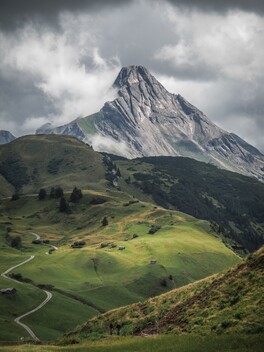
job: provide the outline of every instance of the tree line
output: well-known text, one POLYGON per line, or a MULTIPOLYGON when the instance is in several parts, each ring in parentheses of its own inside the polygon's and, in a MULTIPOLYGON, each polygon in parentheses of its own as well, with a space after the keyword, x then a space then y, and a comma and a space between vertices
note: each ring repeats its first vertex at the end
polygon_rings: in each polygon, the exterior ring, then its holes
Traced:
MULTIPOLYGON (((57 187, 52 187, 49 194, 49 198, 52 199, 60 199, 59 208, 60 212, 69 213, 70 213, 70 207, 69 203, 65 197, 63 189, 59 186, 57 187)), ((82 190, 77 188, 75 186, 70 195, 69 201, 72 203, 78 203, 83 197, 82 190)), ((41 201, 45 200, 48 196, 47 192, 45 188, 41 188, 39 191, 38 195, 38 199, 41 201)))

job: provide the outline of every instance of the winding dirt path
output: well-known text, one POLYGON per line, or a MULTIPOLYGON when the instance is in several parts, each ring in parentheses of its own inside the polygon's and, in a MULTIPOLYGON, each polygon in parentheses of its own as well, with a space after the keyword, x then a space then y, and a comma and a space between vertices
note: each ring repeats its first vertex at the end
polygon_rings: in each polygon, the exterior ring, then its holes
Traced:
MULTIPOLYGON (((52 297, 52 293, 48 291, 44 290, 43 290, 46 294, 47 296, 43 302, 35 308, 32 310, 14 319, 16 323, 24 328, 32 338, 35 341, 40 341, 40 340, 30 328, 25 324, 21 322, 20 321, 20 320, 29 315, 37 311, 47 304, 52 297)), ((1 273, 1 275, 3 278, 11 280, 17 282, 15 283, 23 284, 23 283, 8 276, 6 275, 8 274, 13 270, 18 267, 23 265, 33 260, 35 257, 33 254, 32 256, 26 260, 6 270, 5 272, 1 273)), ((31 233, 37 238, 35 239, 40 240, 40 236, 35 233, 31 233)), ((52 245, 49 245, 55 250, 59 249, 58 248, 52 245)), ((48 252, 45 254, 49 254, 48 252)))
POLYGON ((37 311, 43 307, 52 297, 52 294, 48 291, 43 290, 47 295, 46 299, 38 306, 32 310, 24 314, 19 317, 15 318, 14 321, 25 329, 33 339, 33 340, 37 341, 41 341, 40 340, 29 327, 25 324, 19 321, 23 318, 37 311))
MULTIPOLYGON (((58 247, 55 246, 50 244, 44 244, 44 243, 42 244, 50 247, 55 250, 58 250, 58 247)), ((30 233, 36 237, 36 240, 40 240, 41 238, 39 235, 33 232, 30 233)), ((44 254, 50 255, 50 252, 49 251, 44 254)))
POLYGON ((6 270, 5 272, 1 273, 1 275, 3 278, 11 280, 17 282, 21 284, 22 282, 16 280, 6 275, 16 268, 25 264, 30 261, 34 259, 35 257, 33 254, 31 257, 24 261, 6 270))

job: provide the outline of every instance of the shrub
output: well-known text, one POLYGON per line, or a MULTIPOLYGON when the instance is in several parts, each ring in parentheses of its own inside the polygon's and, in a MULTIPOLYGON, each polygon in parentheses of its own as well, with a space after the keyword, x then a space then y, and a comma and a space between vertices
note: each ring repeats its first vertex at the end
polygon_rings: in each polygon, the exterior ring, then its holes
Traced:
POLYGON ((50 284, 38 284, 37 287, 39 287, 41 289, 52 290, 54 287, 54 285, 50 284))
POLYGON ((19 236, 17 236, 11 239, 11 244, 10 242, 11 247, 16 248, 20 248, 22 244, 21 237, 19 236))
POLYGON ((242 319, 243 314, 241 312, 237 312, 234 314, 234 318, 238 319, 238 320, 242 319))
POLYGON ((74 242, 71 246, 73 248, 81 248, 87 243, 84 241, 78 241, 74 242))
POLYGON ((239 298, 238 294, 237 296, 233 296, 230 301, 230 304, 231 306, 236 304, 237 302, 238 304, 239 298))
POLYGON ((39 240, 36 239, 32 241, 32 244, 41 244, 42 242, 43 241, 39 240))
POLYGON ((102 221, 102 226, 107 226, 108 224, 108 220, 106 216, 105 216, 102 221))
POLYGON ((15 201, 19 199, 20 198, 18 193, 14 193, 11 198, 11 201, 15 201))
POLYGON ((152 225, 151 228, 148 233, 150 234, 154 234, 159 230, 160 230, 161 227, 156 225, 152 225))
POLYGON ((18 281, 24 282, 26 283, 30 283, 34 282, 32 280, 28 278, 25 278, 21 275, 23 274, 17 273, 12 273, 11 272, 10 277, 18 281))
POLYGON ((44 200, 46 197, 47 193, 45 189, 43 188, 42 187, 39 191, 39 192, 38 196, 39 200, 44 200))
POLYGON ((166 279, 161 279, 160 281, 160 285, 163 287, 167 287, 167 283, 166 279))
POLYGON ((108 246, 110 244, 106 243, 101 243, 100 246, 100 248, 104 248, 108 246))
POLYGON ((230 321, 223 321, 221 324, 221 328, 225 329, 231 326, 232 326, 232 322, 230 321))

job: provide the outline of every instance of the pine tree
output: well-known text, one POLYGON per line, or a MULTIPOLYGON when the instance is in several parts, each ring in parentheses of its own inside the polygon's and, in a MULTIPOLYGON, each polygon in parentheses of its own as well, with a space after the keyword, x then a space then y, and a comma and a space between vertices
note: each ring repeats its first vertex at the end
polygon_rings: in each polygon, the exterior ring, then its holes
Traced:
POLYGON ((55 192, 55 196, 56 198, 60 198, 64 196, 64 193, 62 188, 60 187, 56 187, 55 192))
POLYGON ((50 191, 50 197, 51 199, 55 199, 56 198, 55 189, 53 186, 50 191))
POLYGON ((60 212, 68 213, 69 211, 69 205, 65 198, 63 197, 62 196, 60 200, 60 204, 59 208, 60 212))
POLYGON ((81 198, 83 197, 81 189, 79 189, 76 187, 75 186, 72 192, 70 197, 70 201, 74 203, 78 203, 81 198))
POLYGON ((43 188, 39 190, 39 192, 38 196, 39 200, 44 200, 45 199, 47 194, 45 189, 43 188))
POLYGON ((107 226, 108 225, 108 221, 106 216, 105 216, 102 221, 102 226, 107 226))

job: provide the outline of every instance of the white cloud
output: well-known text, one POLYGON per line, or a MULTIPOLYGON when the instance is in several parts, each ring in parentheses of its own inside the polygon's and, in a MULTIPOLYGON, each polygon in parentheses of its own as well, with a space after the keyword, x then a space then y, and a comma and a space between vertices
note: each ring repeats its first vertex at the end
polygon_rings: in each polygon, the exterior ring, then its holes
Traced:
POLYGON ((32 132, 32 130, 34 131, 41 126, 50 121, 48 117, 30 117, 26 119, 22 127, 25 132, 30 133, 32 132))
POLYGON ((93 149, 97 151, 102 151, 115 154, 121 155, 121 154, 125 157, 130 154, 129 149, 126 144, 125 142, 116 141, 113 139, 109 137, 103 136, 98 134, 93 136, 92 135, 89 139, 89 143, 93 146, 93 149))
POLYGON ((13 121, 9 119, 8 113, 7 113, 3 111, 1 112, 0 113, 0 130, 5 130, 9 131, 13 134, 16 135, 17 129, 16 123, 13 121))
POLYGON ((201 80, 204 71, 215 72, 215 76, 210 74, 213 80, 216 76, 221 78, 225 77, 230 79, 246 81, 251 81, 257 78, 264 68, 264 59, 263 42, 264 24, 263 19, 257 15, 252 13, 237 12, 230 12, 226 15, 202 13, 198 12, 184 13, 171 8, 167 15, 173 26, 175 32, 180 39, 177 43, 164 45, 155 56, 156 60, 160 60, 171 64, 179 71, 182 69, 192 71, 193 68, 200 68, 201 80))
POLYGON ((237 134, 246 140, 264 151, 263 131, 264 127, 264 106, 261 97, 264 93, 264 53, 263 49, 264 33, 264 19, 256 14, 237 11, 224 14, 193 12, 181 12, 176 8, 172 8, 166 14, 169 21, 173 24, 175 33, 180 37, 175 44, 165 44, 155 55, 155 60, 172 68, 174 75, 162 74, 157 76, 168 90, 174 93, 179 93, 204 112, 214 122, 224 129, 237 134))
MULTIPOLYGON (((76 32, 74 38, 70 37, 73 32, 71 28, 66 28, 62 34, 54 34, 49 31, 38 31, 29 25, 23 31, 12 37, 1 35, 0 42, 0 48, 4 49, 0 70, 3 72, 17 72, 31 77, 34 85, 46 95, 57 112, 47 116, 55 125, 66 123, 77 117, 91 114, 98 111, 102 106, 105 101, 114 99, 115 93, 111 86, 120 68, 120 62, 115 58, 106 61, 100 54, 98 49, 94 45, 89 33, 85 39, 84 34, 80 35, 80 41, 76 32), (84 58, 90 60, 89 67, 83 62, 84 58)), ((30 122, 32 122, 32 132, 35 127, 37 121, 37 117, 33 119, 28 117, 23 126, 29 132, 30 122)), ((71 22, 66 21, 68 27, 71 22)), ((44 118, 39 117, 39 122, 44 118)))
POLYGON ((47 118, 55 125, 63 124, 76 118, 99 111, 105 101, 114 99, 115 92, 109 89, 122 65, 137 64, 146 65, 171 92, 179 93, 204 112, 212 120, 226 130, 233 131, 263 150, 264 110, 263 104, 264 86, 264 21, 260 14, 238 11, 206 12, 168 5, 166 1, 137 0, 118 7, 102 9, 93 12, 85 11, 81 13, 64 12, 60 14, 57 29, 34 22, 15 32, 0 32, 0 79, 4 77, 0 92, 0 128, 5 125, 18 134, 34 132, 33 126, 47 118))

